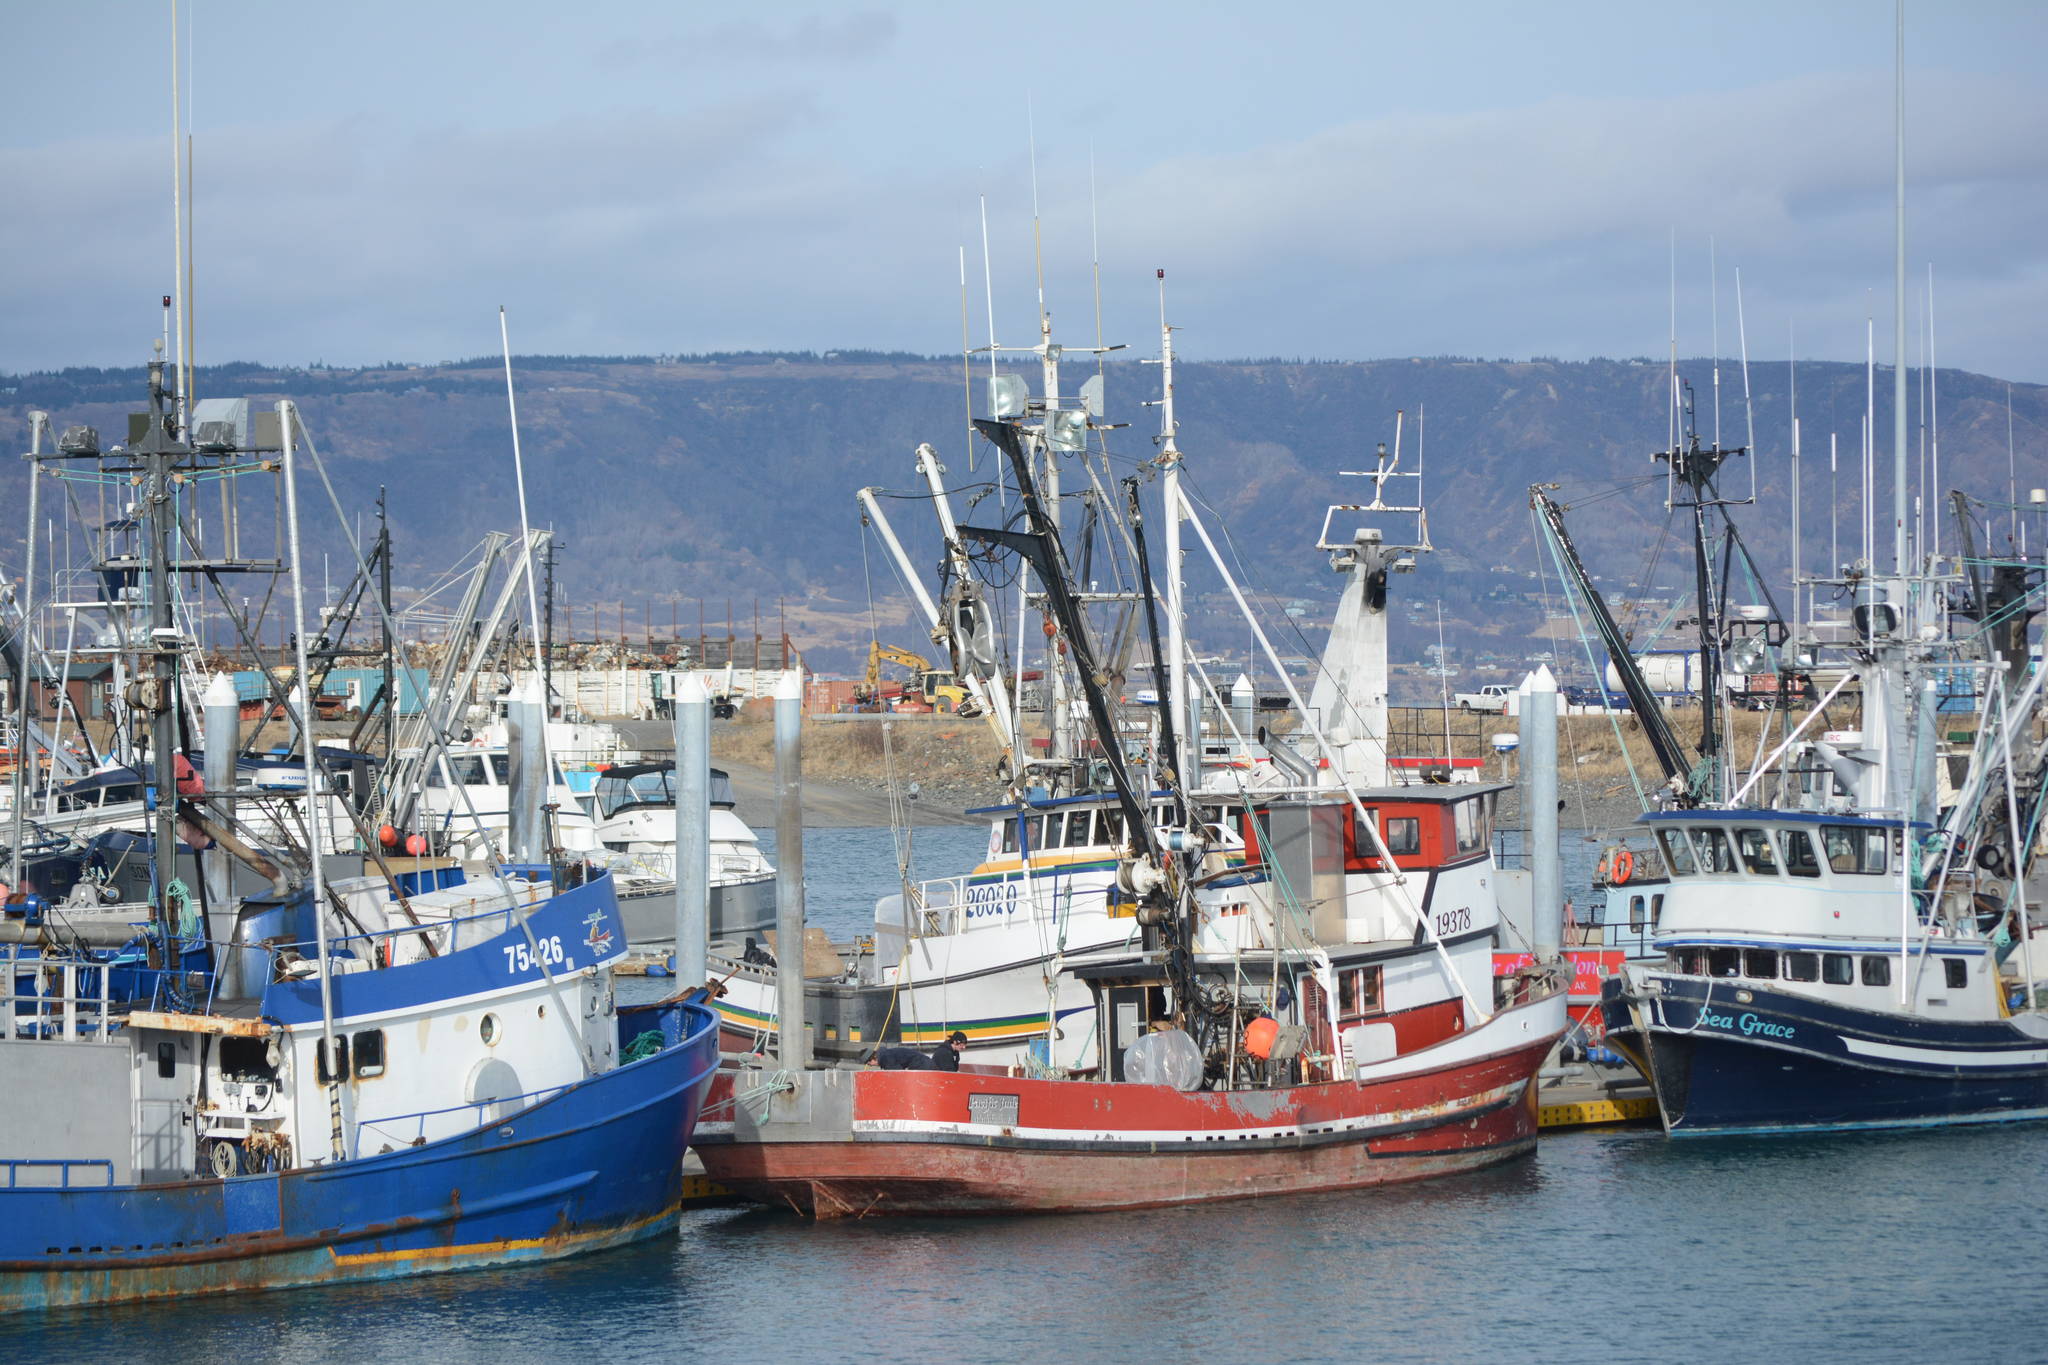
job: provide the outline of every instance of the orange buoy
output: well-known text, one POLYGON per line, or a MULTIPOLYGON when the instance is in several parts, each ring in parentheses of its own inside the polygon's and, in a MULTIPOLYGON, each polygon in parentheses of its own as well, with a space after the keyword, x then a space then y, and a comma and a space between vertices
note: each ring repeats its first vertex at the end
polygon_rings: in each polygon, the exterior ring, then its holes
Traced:
POLYGON ((408 854, 417 857, 427 853, 427 841, 423 835, 415 833, 407 837, 405 843, 405 849, 408 854))
POLYGON ((1632 876, 1634 865, 1633 853, 1625 847, 1616 851, 1611 872, 1611 883, 1618 886, 1627 884, 1632 876))
POLYGON ((1252 1020, 1245 1030, 1244 1049, 1249 1056, 1263 1060, 1269 1058, 1277 1037, 1279 1025, 1270 1017, 1262 1015, 1252 1020))
POLYGON ((379 845, 387 849, 397 847, 399 836, 395 828, 387 824, 380 827, 378 834, 379 845))
POLYGON ((1058 632, 1058 626, 1052 618, 1046 617, 1043 621, 1042 626, 1044 635, 1048 638, 1055 636, 1058 632))

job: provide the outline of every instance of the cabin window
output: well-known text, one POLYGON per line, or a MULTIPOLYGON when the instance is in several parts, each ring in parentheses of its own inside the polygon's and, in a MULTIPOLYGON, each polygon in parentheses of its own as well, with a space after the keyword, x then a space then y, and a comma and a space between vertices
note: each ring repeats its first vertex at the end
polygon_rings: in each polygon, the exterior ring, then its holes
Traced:
POLYGON ((384 1035, 382 1030, 369 1030, 353 1034, 354 1073, 357 1078, 367 1078, 382 1075, 385 1069, 384 1035))
POLYGON ((1943 959, 1943 965, 1945 986, 1951 990, 1963 989, 1967 983, 1967 963, 1960 958, 1949 957, 1943 959))
POLYGON ((1735 860, 1725 832, 1718 828, 1706 827, 1693 830, 1693 838, 1700 871, 1704 873, 1729 873, 1735 870, 1735 860))
POLYGON ((1467 799, 1454 805, 1454 834, 1456 851, 1461 854, 1476 851, 1483 848, 1487 842, 1488 835, 1481 800, 1467 799))
POLYGON ((1710 948, 1708 952, 1708 975, 1715 977, 1734 977, 1740 975, 1741 963, 1741 950, 1733 948, 1710 948))
POLYGON ((1655 929, 1661 922, 1661 913, 1665 898, 1663 893, 1655 893, 1651 896, 1650 909, 1650 926, 1655 929))
POLYGON ((1787 981, 1812 982, 1818 979, 1820 967, 1820 957, 1816 953, 1792 951, 1784 954, 1782 959, 1783 975, 1787 981))
POLYGON ((1690 844, 1684 832, 1679 830, 1665 830, 1659 832, 1659 839, 1665 851, 1667 863, 1673 876, 1688 876, 1697 871, 1690 844))
POLYGON ((1419 817, 1387 817, 1383 823, 1383 836, 1390 852, 1398 856, 1418 855, 1421 847, 1419 817))
POLYGON ((483 760, 480 755, 470 754, 455 754, 449 756, 447 760, 455 785, 474 786, 483 785, 483 760))
POLYGON ((1098 824, 1100 842, 1120 847, 1123 841, 1124 815, 1121 809, 1106 809, 1099 812, 1099 820, 1098 824))
POLYGON ((1380 1012, 1382 1008, 1382 965, 1375 964, 1367 967, 1338 972, 1340 1018, 1354 1018, 1380 1012))
POLYGON ((1823 960, 1823 982, 1832 985, 1846 985, 1853 984, 1854 974, 1854 958, 1845 954, 1826 954, 1823 960))
POLYGON ((176 1045, 171 1041, 158 1042, 156 1049, 156 1065, 159 1078, 168 1079, 174 1078, 176 1074, 176 1045))
POLYGON ((1056 849, 1064 846, 1064 830, 1065 818, 1063 814, 1056 813, 1039 818, 1038 823, 1039 836, 1038 847, 1042 849, 1056 849))
POLYGON ((1086 847, 1091 845, 1091 810, 1082 809, 1069 812, 1066 817, 1066 827, 1065 842, 1068 847, 1086 847))
POLYGON ((1765 876, 1776 876, 1778 871, 1768 831, 1758 828, 1744 828, 1736 831, 1736 846, 1744 868, 1752 875, 1765 876))
POLYGON ((1641 930, 1644 926, 1645 897, 1641 894, 1631 895, 1629 902, 1629 927, 1633 930, 1641 930))
POLYGON ((423 785, 428 788, 442 788, 446 786, 444 761, 438 759, 428 766, 423 785))
POLYGON ((1776 951, 1763 949, 1751 949, 1744 952, 1744 975, 1753 979, 1764 980, 1776 979, 1778 975, 1778 955, 1776 951))
POLYGON ((1006 853, 1015 853, 1019 851, 1018 836, 1018 821, 1014 816, 1003 821, 1000 847, 1000 851, 1006 853))
POLYGON ((1805 830, 1779 830, 1779 836, 1786 873, 1794 877, 1818 878, 1820 874, 1819 862, 1810 836, 1805 830))
POLYGON ((1890 985, 1890 959, 1884 956, 1871 955, 1861 958, 1861 979, 1864 985, 1869 986, 1881 987, 1890 985))
POLYGON ((1705 952, 1698 948, 1683 948, 1672 953, 1671 957, 1675 970, 1686 975, 1697 976, 1704 975, 1705 963, 1705 952))
POLYGON ((338 1035, 333 1039, 335 1070, 330 1071, 330 1061, 324 1039, 316 1039, 317 1068, 318 1082, 324 1086, 349 1078, 349 1039, 344 1035, 338 1035))
POLYGON ((496 753, 488 756, 489 765, 494 783, 501 786, 509 784, 510 755, 506 753, 496 753))
POLYGON ((1886 843, 1883 830, 1869 827, 1828 825, 1822 827, 1821 836, 1832 871, 1845 874, 1882 875, 1886 870, 1886 843))

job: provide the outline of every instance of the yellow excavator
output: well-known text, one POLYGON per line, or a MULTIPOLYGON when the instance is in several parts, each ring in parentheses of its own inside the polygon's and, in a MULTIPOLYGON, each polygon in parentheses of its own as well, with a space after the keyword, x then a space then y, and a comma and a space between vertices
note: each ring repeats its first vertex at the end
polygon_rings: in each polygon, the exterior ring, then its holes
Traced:
POLYGON ((887 709, 883 701, 880 670, 884 663, 896 664, 913 671, 915 682, 903 694, 903 700, 921 704, 927 709, 938 710, 942 702, 956 714, 970 717, 978 711, 967 689, 959 685, 952 670, 934 667, 923 655, 875 641, 870 646, 864 685, 856 693, 856 704, 877 709, 887 709))

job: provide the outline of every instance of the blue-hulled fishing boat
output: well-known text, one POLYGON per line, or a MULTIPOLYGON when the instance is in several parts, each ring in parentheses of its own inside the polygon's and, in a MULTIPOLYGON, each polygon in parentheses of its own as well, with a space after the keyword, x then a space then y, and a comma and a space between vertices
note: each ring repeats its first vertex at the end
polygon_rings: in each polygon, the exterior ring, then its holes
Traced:
MULTIPOLYGON (((232 981, 205 1011, 115 1010, 78 997, 15 1002, 0 1061, 12 1097, 0 1193, 0 1309, 15 1310, 385 1277, 560 1257, 657 1235, 675 1225, 684 1155, 716 1057, 716 1017, 694 1000, 615 1009, 610 967, 626 950, 609 876, 558 889, 510 878, 410 898, 421 925, 338 938, 330 946, 332 1011, 323 1019, 318 981, 294 968, 312 944, 283 942, 234 951, 281 974, 252 999, 234 999, 232 981)), ((264 913, 310 919, 309 897, 244 909, 243 924, 264 913)))

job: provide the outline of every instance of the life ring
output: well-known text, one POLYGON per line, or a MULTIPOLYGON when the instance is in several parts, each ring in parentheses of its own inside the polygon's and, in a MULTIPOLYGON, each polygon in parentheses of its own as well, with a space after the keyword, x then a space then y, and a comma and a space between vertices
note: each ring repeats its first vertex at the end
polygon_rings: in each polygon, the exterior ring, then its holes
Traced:
POLYGON ((1627 884, 1631 879, 1634 868, 1633 852, 1626 848, 1615 850, 1610 871, 1610 883, 1617 886, 1627 884))

